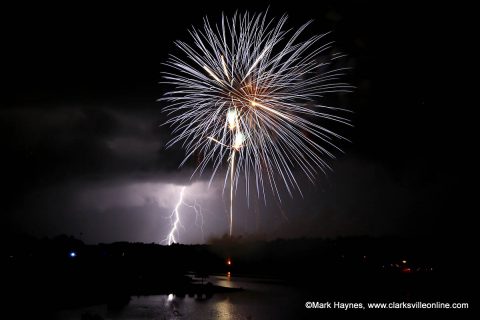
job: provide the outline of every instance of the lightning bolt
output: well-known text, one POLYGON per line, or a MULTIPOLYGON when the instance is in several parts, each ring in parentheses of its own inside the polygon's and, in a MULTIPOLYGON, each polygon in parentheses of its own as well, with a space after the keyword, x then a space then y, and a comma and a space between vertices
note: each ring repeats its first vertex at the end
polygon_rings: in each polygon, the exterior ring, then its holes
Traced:
POLYGON ((202 239, 203 243, 205 241, 204 230, 204 217, 203 215, 202 208, 198 203, 194 202, 194 205, 191 207, 194 209, 195 213, 195 224, 200 228, 202 235, 202 239))
POLYGON ((195 213, 195 225, 199 227, 201 231, 202 235, 202 240, 205 241, 204 232, 204 218, 201 205, 196 202, 196 200, 193 204, 189 204, 184 201, 184 192, 187 187, 183 186, 180 191, 178 202, 176 204, 174 209, 169 217, 172 223, 172 226, 168 235, 162 242, 170 245, 174 243, 178 243, 178 237, 179 227, 184 228, 181 222, 179 209, 183 205, 192 209, 195 213))
POLYGON ((182 225, 180 220, 180 216, 179 209, 183 202, 183 198, 184 192, 186 187, 185 186, 181 188, 180 195, 179 199, 170 217, 171 220, 173 221, 172 228, 165 241, 166 242, 170 245, 174 243, 177 243, 175 236, 178 232, 178 227, 182 225))
POLYGON ((190 208, 192 208, 195 213, 195 225, 200 228, 202 235, 202 241, 205 241, 204 232, 204 218, 202 208, 200 204, 198 204, 196 199, 192 205, 182 202, 182 204, 190 208))

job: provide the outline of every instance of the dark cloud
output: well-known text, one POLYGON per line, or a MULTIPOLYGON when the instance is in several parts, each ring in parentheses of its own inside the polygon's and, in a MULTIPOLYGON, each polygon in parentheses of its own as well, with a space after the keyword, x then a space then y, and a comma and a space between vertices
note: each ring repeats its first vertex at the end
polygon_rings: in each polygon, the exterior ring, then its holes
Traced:
POLYGON ((7 153, 3 160, 19 166, 23 166, 42 178, 52 177, 56 180, 64 175, 73 174, 91 175, 99 178, 130 173, 155 173, 178 167, 180 152, 174 148, 167 156, 164 150, 168 135, 168 130, 160 128, 161 114, 159 105, 150 108, 136 108, 130 105, 131 110, 121 106, 89 105, 75 106, 61 104, 54 107, 14 107, 1 110, 0 113, 3 119, 2 130, 8 138, 5 145, 7 153))

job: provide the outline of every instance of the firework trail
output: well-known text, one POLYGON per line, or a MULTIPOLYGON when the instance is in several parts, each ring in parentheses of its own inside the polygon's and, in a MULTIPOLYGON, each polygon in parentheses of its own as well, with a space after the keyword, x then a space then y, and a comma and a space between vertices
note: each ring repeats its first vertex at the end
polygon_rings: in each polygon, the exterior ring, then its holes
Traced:
POLYGON ((324 105, 321 100, 326 94, 334 92, 351 92, 352 86, 340 80, 347 68, 332 68, 332 62, 344 55, 338 53, 330 54, 332 43, 324 40, 326 33, 304 39, 304 31, 310 22, 306 23, 297 30, 286 29, 286 14, 279 19, 268 19, 266 13, 254 14, 245 13, 226 18, 223 14, 219 24, 213 24, 205 17, 203 28, 191 28, 192 45, 182 41, 174 42, 184 56, 180 57, 171 55, 165 64, 170 70, 164 73, 164 82, 174 87, 159 100, 167 101, 167 105, 164 109, 169 118, 166 123, 173 127, 174 136, 167 147, 180 142, 187 152, 181 166, 195 153, 201 159, 195 171, 201 174, 208 166, 212 168, 211 182, 224 163, 228 163, 224 186, 229 182, 230 190, 230 236, 233 228, 233 195, 240 178, 245 180, 247 199, 252 185, 265 200, 265 186, 269 186, 280 201, 279 182, 285 186, 290 196, 295 189, 301 192, 294 174, 294 169, 301 170, 312 182, 320 169, 323 173, 330 168, 327 161, 335 156, 331 151, 340 150, 336 145, 337 140, 347 139, 332 130, 333 123, 350 124, 350 120, 342 116, 347 110, 324 105))

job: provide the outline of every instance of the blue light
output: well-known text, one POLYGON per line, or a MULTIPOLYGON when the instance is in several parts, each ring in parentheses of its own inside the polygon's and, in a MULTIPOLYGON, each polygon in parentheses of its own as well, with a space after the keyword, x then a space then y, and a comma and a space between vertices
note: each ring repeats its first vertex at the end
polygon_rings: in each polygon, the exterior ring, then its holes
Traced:
POLYGON ((69 256, 72 258, 76 257, 76 253, 72 251, 73 252, 70 252, 69 256))

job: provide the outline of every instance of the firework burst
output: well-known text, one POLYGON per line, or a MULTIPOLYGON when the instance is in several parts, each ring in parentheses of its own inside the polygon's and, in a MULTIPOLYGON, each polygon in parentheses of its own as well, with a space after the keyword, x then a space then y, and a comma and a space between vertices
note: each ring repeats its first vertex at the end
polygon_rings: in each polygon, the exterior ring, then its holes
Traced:
POLYGON ((191 28, 192 45, 182 41, 174 42, 182 53, 182 57, 171 55, 166 63, 170 70, 164 73, 164 82, 174 86, 161 100, 166 101, 168 105, 164 109, 169 118, 166 123, 172 126, 174 136, 167 147, 180 142, 187 153, 182 165, 194 155, 201 155, 196 172, 201 173, 208 167, 213 169, 210 182, 226 162, 225 187, 230 181, 230 234, 232 230, 232 206, 233 192, 240 178, 245 179, 247 198, 251 187, 256 189, 258 196, 265 195, 265 189, 268 185, 280 199, 279 186, 283 185, 291 195, 293 189, 300 189, 294 174, 295 169, 301 170, 312 182, 319 171, 329 170, 328 159, 334 157, 333 150, 340 150, 336 145, 336 141, 346 139, 331 129, 333 122, 349 125, 351 121, 342 115, 347 110, 324 105, 321 100, 326 94, 334 92, 350 92, 351 86, 341 80, 346 68, 332 68, 332 61, 341 58, 341 54, 329 54, 333 43, 325 41, 325 34, 305 38, 303 34, 310 21, 296 30, 286 29, 287 16, 276 19, 267 18, 266 13, 252 14, 244 13, 228 18, 222 15, 220 23, 212 25, 206 17, 202 29, 191 28))

